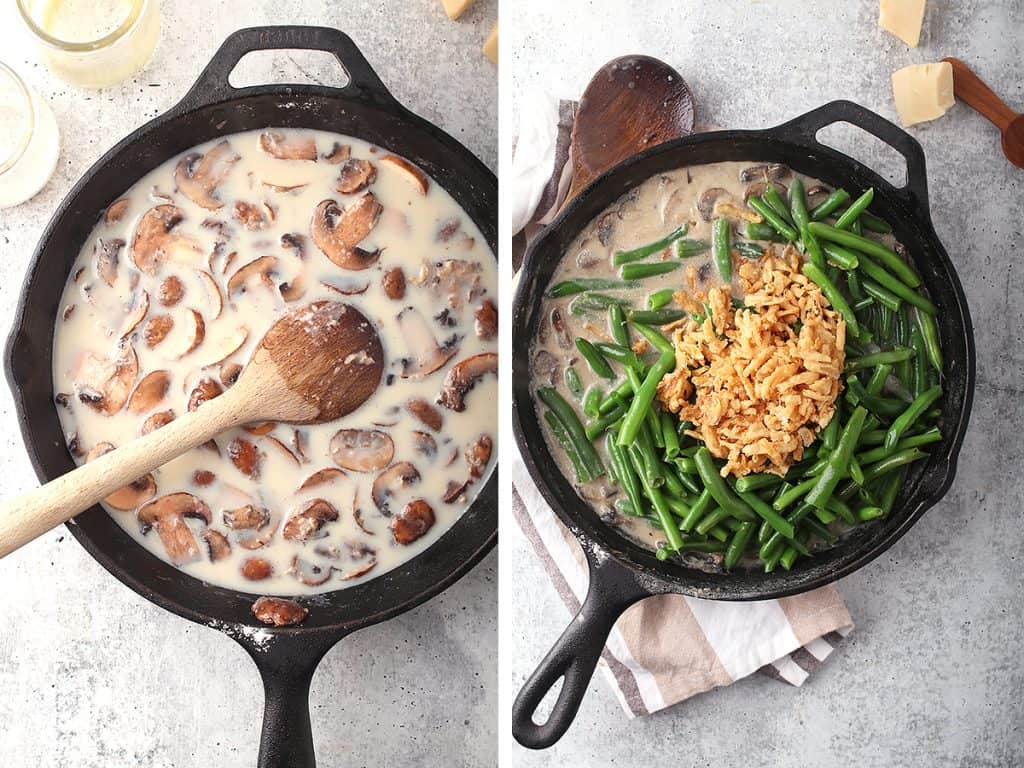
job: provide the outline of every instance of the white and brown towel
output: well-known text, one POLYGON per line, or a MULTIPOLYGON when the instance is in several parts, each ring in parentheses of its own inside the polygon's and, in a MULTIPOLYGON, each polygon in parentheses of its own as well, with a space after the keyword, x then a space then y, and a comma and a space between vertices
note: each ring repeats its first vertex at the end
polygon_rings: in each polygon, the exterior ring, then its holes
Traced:
MULTIPOLYGON (((759 671, 799 687, 853 628, 853 622, 837 590, 831 586, 781 600, 740 603, 717 602, 672 595, 651 597, 629 608, 612 630, 599 665, 604 670, 626 712, 632 717, 648 714, 759 671)), ((510 178, 516 239, 514 262, 517 269, 529 237, 553 218, 565 199, 571 180, 572 159, 569 141, 576 103, 537 97, 523 107, 510 178)), ((512 513, 542 562, 558 594, 572 615, 578 611, 587 589, 587 568, 582 549, 544 500, 518 457, 510 468, 514 486, 512 513)))

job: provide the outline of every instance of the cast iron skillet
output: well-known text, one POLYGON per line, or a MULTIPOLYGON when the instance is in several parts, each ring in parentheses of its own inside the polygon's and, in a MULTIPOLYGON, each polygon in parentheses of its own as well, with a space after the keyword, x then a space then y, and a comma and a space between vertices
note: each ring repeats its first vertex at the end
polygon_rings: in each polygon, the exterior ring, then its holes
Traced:
POLYGON ((837 100, 772 129, 749 131, 721 131, 688 136, 641 152, 608 171, 576 197, 533 243, 524 260, 512 312, 512 337, 523 341, 513 348, 513 426, 517 444, 529 471, 548 503, 581 543, 590 568, 590 586, 581 610, 524 686, 513 707, 513 735, 529 748, 545 748, 555 743, 572 723, 612 625, 629 606, 653 594, 674 593, 715 600, 765 600, 803 592, 829 583, 864 566, 898 540, 926 510, 938 502, 953 482, 958 452, 967 427, 975 380, 975 355, 971 321, 960 281, 934 230, 929 213, 924 154, 918 142, 895 125, 857 104, 837 100), (938 326, 947 361, 940 423, 945 439, 932 450, 927 464, 908 477, 893 514, 880 523, 856 528, 834 547, 814 557, 798 560, 792 571, 736 570, 730 574, 712 573, 677 562, 659 562, 650 551, 636 545, 599 520, 558 469, 545 443, 531 391, 529 343, 537 333, 542 298, 559 260, 582 228, 629 189, 658 173, 683 166, 743 160, 782 163, 799 172, 854 192, 875 187, 873 210, 892 223, 896 238, 908 248, 930 294, 939 307, 938 326), (869 132, 898 151, 907 162, 907 185, 896 188, 859 162, 818 142, 815 135, 825 126, 844 121, 869 132), (534 723, 534 713, 546 694, 564 676, 563 686, 545 724, 534 723))
MULTIPOLYGON (((47 481, 74 469, 54 407, 51 374, 53 330, 62 290, 80 247, 107 205, 143 175, 178 153, 218 136, 256 128, 297 127, 328 130, 357 136, 407 157, 443 185, 480 228, 496 254, 497 187, 494 175, 463 146, 395 101, 351 39, 338 30, 312 27, 271 27, 240 30, 226 40, 185 98, 171 110, 140 128, 104 155, 75 186, 46 228, 29 270, 6 351, 6 370, 27 449, 40 480, 47 481), (346 71, 351 82, 343 88, 274 85, 236 89, 228 85, 228 76, 246 52, 271 49, 310 49, 331 52, 346 71)), ((497 532, 497 474, 495 470, 471 507, 436 543, 408 563, 364 584, 303 600, 311 610, 304 625, 268 630, 249 613, 255 596, 204 584, 163 562, 138 545, 98 506, 68 523, 69 529, 87 551, 118 579, 150 601, 185 618, 226 632, 248 651, 262 675, 266 697, 259 763, 262 768, 307 768, 315 765, 308 705, 309 686, 317 664, 333 645, 355 630, 389 619, 436 595, 461 577, 495 545, 497 532)))

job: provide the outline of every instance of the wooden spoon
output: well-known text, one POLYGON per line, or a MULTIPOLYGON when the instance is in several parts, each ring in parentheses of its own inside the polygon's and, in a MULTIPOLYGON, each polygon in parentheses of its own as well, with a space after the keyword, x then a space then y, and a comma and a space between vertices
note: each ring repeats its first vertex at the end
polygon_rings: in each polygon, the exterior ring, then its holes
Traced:
POLYGON ((236 383, 223 394, 150 434, 110 452, 0 507, 0 558, 160 466, 230 428, 253 422, 276 421, 300 424, 321 423, 337 419, 359 408, 378 388, 383 368, 383 350, 374 325, 353 306, 333 301, 319 301, 293 311, 276 322, 266 334, 236 383))
POLYGON ((627 158, 645 149, 693 133, 695 106, 693 95, 682 77, 670 66, 655 58, 637 55, 616 58, 606 64, 595 74, 581 97, 572 133, 571 142, 574 161, 572 184, 566 200, 570 200, 601 174, 627 158))
POLYGON ((960 59, 948 57, 942 60, 949 62, 953 68, 954 91, 956 98, 965 102, 994 124, 1001 132, 1003 152, 1009 161, 1017 167, 1024 168, 1024 114, 1017 114, 1004 102, 960 59))

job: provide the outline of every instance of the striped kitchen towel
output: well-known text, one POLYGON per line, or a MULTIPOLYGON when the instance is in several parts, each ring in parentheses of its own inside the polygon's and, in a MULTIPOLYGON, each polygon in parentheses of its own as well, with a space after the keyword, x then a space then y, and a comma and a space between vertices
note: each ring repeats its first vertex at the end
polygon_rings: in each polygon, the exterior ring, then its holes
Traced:
MULTIPOLYGON (((628 715, 634 717, 654 712, 716 687, 729 684, 758 671, 799 687, 853 628, 853 622, 836 588, 829 586, 805 594, 778 600, 742 603, 718 602, 667 594, 643 600, 626 611, 610 633, 600 664, 628 715)), ((571 183, 572 161, 569 142, 576 103, 537 97, 521 111, 521 127, 514 149, 511 186, 516 237, 513 263, 517 269, 529 238, 553 217, 561 206, 571 183)), ((573 615, 578 611, 587 591, 587 564, 579 544, 546 503, 518 456, 512 465, 514 517, 540 559, 561 600, 573 615)))

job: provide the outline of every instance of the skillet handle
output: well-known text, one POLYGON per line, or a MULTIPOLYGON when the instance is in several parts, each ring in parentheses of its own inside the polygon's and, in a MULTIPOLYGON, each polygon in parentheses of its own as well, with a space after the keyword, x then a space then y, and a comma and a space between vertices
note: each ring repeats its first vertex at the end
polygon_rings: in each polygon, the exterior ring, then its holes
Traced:
POLYGON ((316 669, 325 654, 340 638, 335 634, 327 638, 302 632, 269 630, 271 638, 261 645, 244 634, 235 638, 249 653, 259 670, 264 688, 265 698, 258 768, 316 768, 316 763, 309 709, 309 689, 316 669))
POLYGON ((907 169, 907 181, 903 187, 893 188, 896 195, 903 198, 910 207, 929 215, 929 206, 925 155, 920 143, 903 129, 872 111, 851 101, 837 100, 826 104, 783 124, 772 130, 773 134, 792 142, 800 144, 813 151, 827 147, 816 139, 818 132, 824 127, 839 122, 846 122, 871 134, 901 154, 905 158, 907 169))
POLYGON ((626 609, 654 593, 638 583, 633 572, 609 557, 600 562, 588 554, 590 581, 588 592, 580 610, 518 694, 512 708, 512 730, 514 738, 526 748, 545 749, 556 743, 568 730, 575 718, 613 625, 626 609), (533 720, 536 710, 550 691, 564 677, 562 688, 547 720, 540 725, 533 720))
POLYGON ((334 56, 348 76, 350 82, 336 90, 346 98, 371 104, 393 108, 399 105, 350 37, 336 28, 290 25, 243 28, 229 35, 183 99, 180 106, 187 109, 220 102, 235 97, 246 89, 237 89, 229 84, 229 76, 246 54, 256 51, 271 50, 314 50, 327 52, 334 56))

